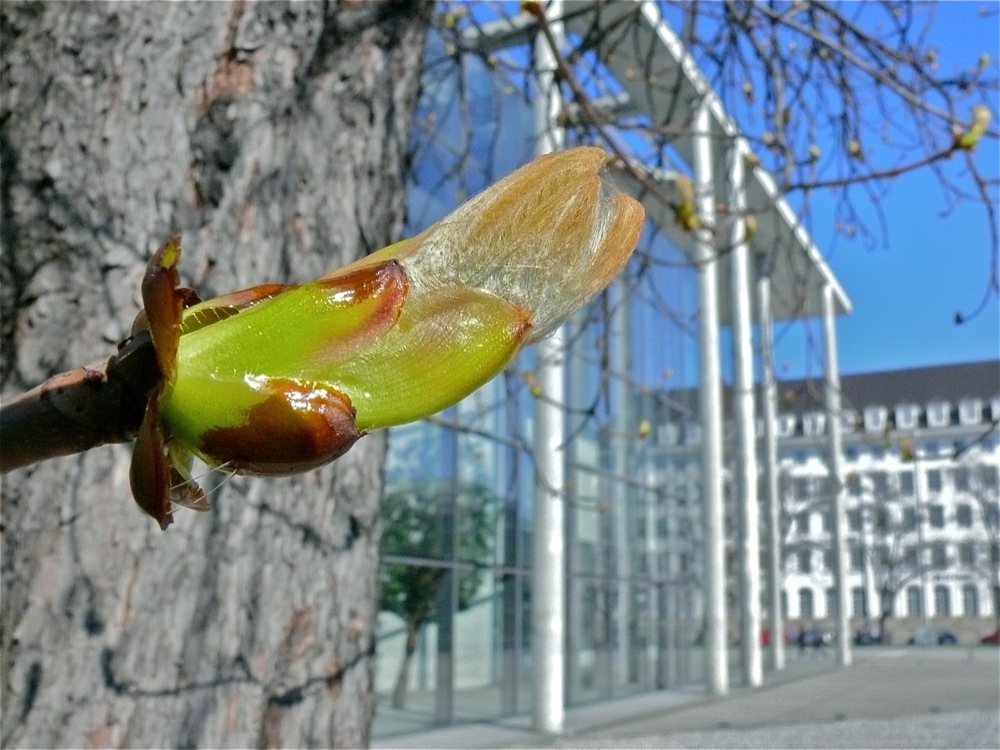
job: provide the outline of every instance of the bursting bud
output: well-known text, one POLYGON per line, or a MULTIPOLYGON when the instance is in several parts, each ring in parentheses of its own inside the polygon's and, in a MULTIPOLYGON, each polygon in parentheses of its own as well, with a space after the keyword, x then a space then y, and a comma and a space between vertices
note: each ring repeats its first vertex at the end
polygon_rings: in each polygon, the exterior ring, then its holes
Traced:
POLYGON ((964 132, 958 126, 953 130, 955 147, 969 151, 973 150, 987 130, 993 115, 987 106, 980 104, 973 106, 972 115, 972 121, 968 130, 964 132))
POLYGON ((206 511, 208 502, 190 475, 192 455, 229 471, 260 475, 287 475, 315 468, 343 455, 365 432, 421 419, 459 401, 504 369, 520 349, 545 337, 604 288, 624 266, 635 247, 643 221, 643 207, 612 184, 604 173, 609 157, 599 148, 578 148, 541 157, 492 186, 419 235, 396 244, 316 280, 298 286, 264 285, 200 303, 192 291, 178 287, 179 239, 171 239, 150 261, 142 287, 144 306, 133 332, 149 329, 162 377, 150 396, 134 450, 130 479, 135 500, 165 528, 171 523, 174 504, 206 511))
POLYGON ((675 181, 675 187, 677 200, 671 203, 674 213, 675 224, 685 231, 692 232, 700 228, 700 221, 696 211, 694 186, 691 180, 683 175, 678 175, 675 181))

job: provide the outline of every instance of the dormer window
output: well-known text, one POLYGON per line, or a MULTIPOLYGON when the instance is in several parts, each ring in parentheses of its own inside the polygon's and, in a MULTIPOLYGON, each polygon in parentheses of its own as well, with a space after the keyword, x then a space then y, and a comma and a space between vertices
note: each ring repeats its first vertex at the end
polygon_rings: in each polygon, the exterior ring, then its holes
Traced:
POLYGON ((803 417, 803 427, 805 435, 815 436, 823 434, 825 427, 825 413, 820 411, 808 412, 803 417))
POLYGON ((950 404, 945 401, 935 401, 928 404, 927 413, 927 418, 928 426, 933 427, 944 427, 949 424, 950 410, 950 404))
POLYGON ((840 421, 841 429, 845 432, 853 432, 857 424, 858 416, 856 411, 852 409, 842 409, 840 416, 840 421))
POLYGON ((911 430, 916 429, 918 425, 919 407, 915 404, 902 404, 896 407, 895 412, 896 425, 897 429, 911 430))
POLYGON ((784 438, 793 436, 795 430, 796 418, 794 414, 781 414, 778 418, 778 436, 784 438))
POLYGON ((977 398, 962 399, 959 404, 959 420, 961 425, 975 425, 981 423, 982 413, 982 401, 977 398))
POLYGON ((702 437, 702 431, 701 424, 697 422, 690 422, 685 425, 684 443, 688 445, 700 444, 702 437))
POLYGON ((865 409, 864 414, 864 422, 865 430, 869 432, 877 432, 882 431, 886 428, 887 410, 884 406, 873 406, 865 409))
POLYGON ((1000 396, 996 396, 991 399, 990 406, 990 414, 992 420, 1000 420, 1000 396))

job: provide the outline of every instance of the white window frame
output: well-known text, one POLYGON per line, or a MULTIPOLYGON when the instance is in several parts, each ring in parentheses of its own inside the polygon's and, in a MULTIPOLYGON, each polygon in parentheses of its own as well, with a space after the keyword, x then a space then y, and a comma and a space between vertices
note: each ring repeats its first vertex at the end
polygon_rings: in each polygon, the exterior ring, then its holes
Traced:
POLYGON ((803 433, 810 436, 818 436, 824 434, 825 430, 826 414, 821 411, 812 411, 803 415, 803 433))
POLYGON ((778 435, 782 438, 792 437, 794 435, 796 422, 796 418, 795 414, 783 413, 778 415, 777 423, 778 435))
POLYGON ((895 407, 895 414, 896 428, 908 430, 917 429, 919 421, 919 405, 910 403, 904 403, 895 407))
POLYGON ((982 418, 983 404, 981 399, 977 398, 966 398, 959 401, 959 421, 961 425, 976 425, 982 423, 982 418))
POLYGON ((880 432, 884 430, 886 426, 888 411, 886 407, 882 406, 867 407, 864 411, 864 423, 865 431, 870 432, 880 432))
POLYGON ((929 427, 944 427, 948 426, 950 419, 951 404, 948 401, 938 400, 930 402, 927 406, 927 423, 929 427))

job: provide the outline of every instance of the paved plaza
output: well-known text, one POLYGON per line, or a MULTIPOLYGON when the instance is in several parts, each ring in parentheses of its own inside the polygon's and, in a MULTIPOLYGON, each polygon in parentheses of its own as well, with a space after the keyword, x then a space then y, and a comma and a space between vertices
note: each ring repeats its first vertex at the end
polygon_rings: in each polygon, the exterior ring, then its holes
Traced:
POLYGON ((566 734, 554 739, 530 732, 528 719, 451 727, 374 741, 374 748, 416 747, 691 748, 1000 748, 1000 651, 990 647, 856 648, 852 667, 838 668, 831 653, 824 657, 789 652, 789 666, 784 673, 769 676, 768 684, 756 690, 736 689, 723 699, 671 691, 574 709, 567 713, 566 734))

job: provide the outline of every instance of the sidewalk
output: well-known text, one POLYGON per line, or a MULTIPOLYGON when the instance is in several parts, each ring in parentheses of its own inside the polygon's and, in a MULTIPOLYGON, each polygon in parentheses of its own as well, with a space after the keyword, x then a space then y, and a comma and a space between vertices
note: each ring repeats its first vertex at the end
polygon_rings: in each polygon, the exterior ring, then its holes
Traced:
MULTIPOLYGON (((693 706, 717 703, 751 691, 739 686, 733 687, 728 697, 716 698, 707 695, 703 686, 695 685, 583 705, 567 709, 564 738, 582 737, 617 727, 627 721, 640 721, 693 706)), ((518 716, 487 722, 464 723, 419 732, 373 739, 371 747, 376 750, 392 750, 402 748, 438 748, 445 750, 456 748, 474 748, 539 747, 548 745, 554 740, 533 730, 531 716, 518 716)), ((764 686, 757 689, 766 691, 779 686, 838 670, 833 653, 821 657, 810 653, 803 657, 789 650, 787 667, 780 672, 766 672, 764 686)))
POLYGON ((738 692, 724 700, 686 707, 672 713, 626 722, 575 738, 561 738, 552 746, 595 747, 791 747, 810 748, 965 747, 1000 747, 1000 652, 991 648, 889 648, 856 649, 854 665, 763 690, 738 692))
POLYGON ((754 690, 736 688, 723 698, 710 698, 701 691, 667 691, 570 709, 566 716, 566 733, 555 739, 531 731, 529 716, 501 722, 468 724, 377 740, 371 745, 376 748, 629 747, 873 747, 1000 747, 1000 651, 984 647, 960 648, 856 648, 854 665, 839 669, 835 661, 790 653, 786 670, 767 674, 765 686, 754 690))

